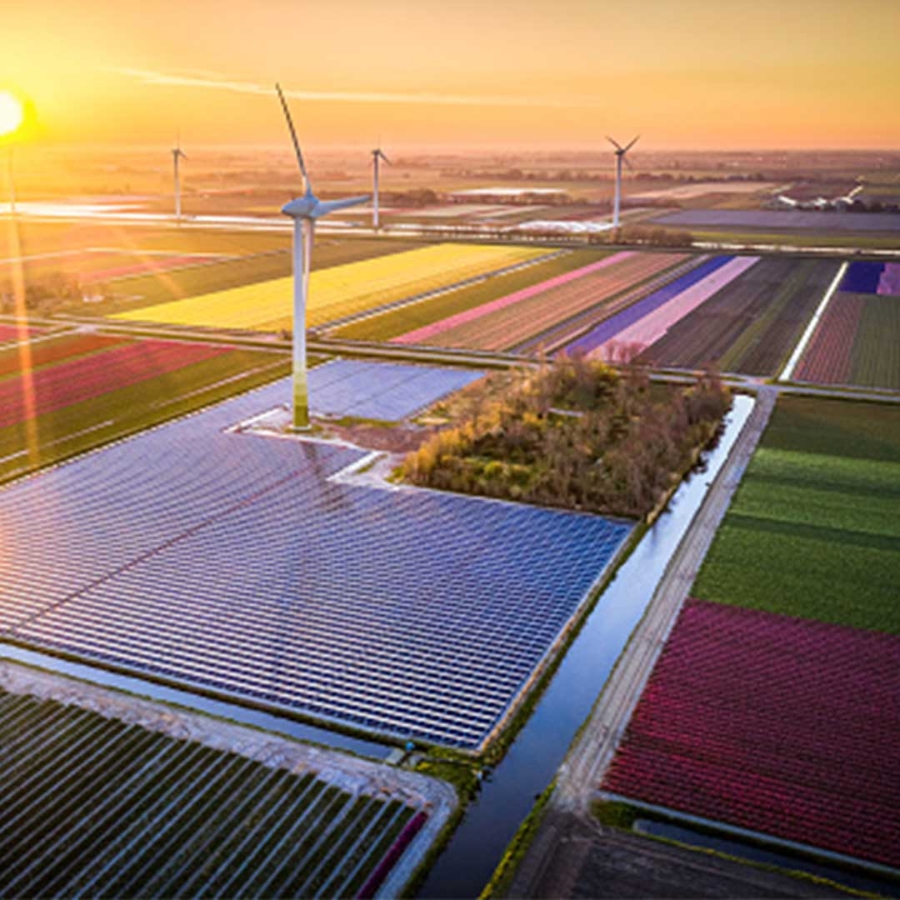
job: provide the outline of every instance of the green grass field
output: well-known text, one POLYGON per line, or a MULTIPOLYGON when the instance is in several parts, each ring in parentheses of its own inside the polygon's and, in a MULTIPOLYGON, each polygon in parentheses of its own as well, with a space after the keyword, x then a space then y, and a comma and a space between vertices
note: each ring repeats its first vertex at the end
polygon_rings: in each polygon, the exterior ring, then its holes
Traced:
POLYGON ((233 255, 253 254, 290 248, 290 233, 212 229, 128 226, 98 222, 62 222, 31 220, 18 221, 15 233, 6 228, 0 229, 0 253, 4 259, 11 256, 17 248, 25 256, 46 253, 91 248, 119 248, 136 252, 143 250, 165 250, 174 253, 217 253, 233 255))
POLYGON ((386 341, 412 330, 428 325, 542 281, 589 264, 609 255, 611 251, 574 251, 547 261, 535 264, 511 273, 491 277, 480 283, 443 294, 434 298, 376 315, 335 330, 331 336, 343 339, 375 341, 386 341))
POLYGON ((782 398, 695 584, 694 595, 703 599, 889 633, 900 634, 900 606, 896 602, 900 567, 900 408, 833 400, 782 398))
MULTIPOLYGON (((290 373, 290 358, 288 353, 236 349, 226 354, 192 364, 181 369, 40 415, 29 423, 22 422, 0 429, 0 482, 10 479, 183 414, 286 375, 290 373), (28 437, 33 426, 37 444, 35 452, 28 437)), ((311 366, 322 359, 310 359, 311 366)))
POLYGON ((850 383, 862 386, 900 390, 900 301, 897 297, 869 294, 864 296, 864 304, 857 331, 853 339, 850 383))

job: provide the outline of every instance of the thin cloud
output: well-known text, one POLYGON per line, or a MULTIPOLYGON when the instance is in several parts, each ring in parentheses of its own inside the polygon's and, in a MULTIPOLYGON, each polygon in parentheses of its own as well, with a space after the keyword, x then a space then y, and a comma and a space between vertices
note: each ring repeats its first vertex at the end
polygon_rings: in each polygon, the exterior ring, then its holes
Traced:
MULTIPOLYGON (((567 108, 593 106, 595 104, 561 99, 521 97, 500 95, 460 95, 428 92, 418 93, 324 91, 305 91, 286 89, 285 95, 293 99, 316 102, 336 102, 386 104, 411 104, 467 106, 546 107, 567 108)), ((269 96, 273 93, 273 86, 247 81, 235 81, 209 73, 168 73, 136 68, 114 68, 117 74, 137 80, 146 85, 208 89, 269 96)))

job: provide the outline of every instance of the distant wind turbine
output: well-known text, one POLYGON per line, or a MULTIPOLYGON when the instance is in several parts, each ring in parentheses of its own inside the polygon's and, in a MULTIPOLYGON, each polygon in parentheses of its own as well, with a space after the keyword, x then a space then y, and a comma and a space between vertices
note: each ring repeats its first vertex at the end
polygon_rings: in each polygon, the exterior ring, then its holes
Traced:
POLYGON ((311 258, 316 220, 334 211, 368 202, 369 195, 325 202, 321 202, 314 195, 290 112, 280 86, 276 83, 276 88, 289 128, 302 177, 304 194, 285 205, 281 211, 294 220, 293 243, 293 271, 294 275, 293 312, 293 430, 301 431, 309 428, 309 407, 306 356, 306 303, 308 290, 311 258))
POLYGON ((623 148, 613 139, 607 136, 607 140, 615 147, 616 163, 616 175, 614 205, 613 224, 613 228, 618 228, 620 224, 620 216, 622 173, 622 164, 624 160, 627 165, 632 168, 630 163, 625 156, 638 140, 640 136, 637 136, 628 144, 623 148))
POLYGON ((377 230, 380 226, 379 215, 379 164, 381 160, 390 165, 390 161, 379 147, 371 151, 373 162, 374 183, 373 204, 373 228, 377 230))
POLYGON ((188 159, 180 147, 180 135, 176 142, 176 147, 171 150, 173 158, 175 196, 175 214, 176 220, 180 220, 182 214, 181 209, 181 189, 179 169, 179 162, 180 158, 188 159))

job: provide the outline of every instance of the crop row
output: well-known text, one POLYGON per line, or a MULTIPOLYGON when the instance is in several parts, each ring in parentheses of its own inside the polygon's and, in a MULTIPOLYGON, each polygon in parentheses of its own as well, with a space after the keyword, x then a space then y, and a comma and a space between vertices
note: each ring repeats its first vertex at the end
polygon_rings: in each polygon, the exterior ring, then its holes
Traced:
POLYGON ((833 384, 848 384, 851 376, 853 344, 865 304, 863 295, 839 293, 832 298, 794 372, 796 380, 833 384))
POLYGON ((201 265, 219 261, 220 257, 213 255, 201 255, 145 256, 141 257, 138 253, 139 261, 125 265, 110 266, 83 274, 79 279, 82 284, 92 284, 149 274, 163 272, 174 269, 201 265))
POLYGON ((733 257, 718 257, 702 261, 700 265, 647 295, 614 315, 607 318, 594 328, 567 345, 566 350, 570 353, 591 354, 619 337, 624 332, 680 296, 683 292, 704 281, 732 261, 733 257))
POLYGON ((142 341, 112 347, 101 352, 23 374, 0 383, 0 428, 118 389, 125 385, 137 383, 228 352, 228 348, 209 345, 154 341, 142 341))
MULTIPOLYGON (((88 334, 70 334, 63 335, 53 340, 45 340, 29 346, 24 358, 33 369, 58 363, 81 356, 109 349, 127 342, 126 338, 88 334)), ((0 378, 21 373, 23 358, 21 350, 17 348, 10 348, 0 353, 0 378)))
POLYGON ((511 271, 496 273, 474 284, 459 287, 419 301, 365 317, 357 321, 337 328, 333 333, 337 338, 377 341, 390 340, 410 331, 425 327, 489 302, 500 296, 505 296, 597 261, 607 255, 609 251, 579 250, 565 252, 535 261, 528 265, 511 271))
MULTIPOLYGON (((456 283, 539 256, 545 251, 523 248, 441 244, 313 271, 310 278, 307 323, 313 327, 402 300, 408 297, 450 286, 456 283)), ((119 318, 187 325, 272 330, 292 327, 291 307, 293 279, 288 277, 200 295, 183 300, 119 314, 119 318)))
POLYGON ((713 363, 723 370, 755 375, 773 375, 783 363, 834 275, 838 264, 832 261, 763 259, 688 315, 670 327, 664 335, 645 351, 643 359, 654 364, 669 367, 698 368, 713 363))
POLYGON ((858 405, 846 401, 782 398, 699 574, 694 590, 699 598, 900 635, 900 608, 894 601, 900 570, 900 549, 896 510, 900 495, 900 408, 858 405))
POLYGON ((397 343, 418 344, 425 343, 439 336, 473 322, 477 322, 484 317, 534 297, 584 278, 618 263, 633 256, 632 252, 625 251, 593 261, 583 267, 559 274, 549 279, 530 284, 518 290, 493 299, 488 302, 473 308, 465 310, 431 324, 407 332, 395 338, 397 343))
POLYGON ((897 721, 890 711, 900 693, 899 638, 692 600, 685 607, 632 718, 622 744, 603 785, 605 790, 706 818, 894 866, 900 864, 900 802, 895 775, 900 767, 900 747, 896 740, 897 721))
POLYGON ((0 692, 0 746, 4 759, 4 802, 0 810, 0 894, 47 896, 64 895, 176 897, 265 896, 353 896, 377 870, 384 876, 400 856, 393 850, 413 814, 421 822, 425 814, 387 795, 352 794, 313 774, 294 774, 238 755, 140 728, 57 702, 0 692))
POLYGON ((0 429, 0 480, 24 473, 35 467, 60 460, 120 436, 132 433, 222 399, 238 391, 247 390, 290 372, 290 357, 269 352, 233 349, 227 352, 175 370, 153 375, 148 379, 135 381, 124 380, 109 391, 39 415, 36 419, 22 420, 0 429))
POLYGON ((31 337, 40 332, 39 329, 29 327, 0 323, 0 344, 16 341, 24 337, 31 337))
POLYGON ((667 254, 640 254, 624 251, 577 270, 492 302, 426 329, 404 335, 396 340, 406 343, 420 343, 488 350, 499 350, 513 347, 559 322, 611 300, 610 315, 617 307, 614 299, 631 285, 652 276, 684 258, 667 254))
POLYGON ((872 293, 848 293, 838 292, 831 300, 796 370, 797 380, 900 390, 900 298, 872 293))

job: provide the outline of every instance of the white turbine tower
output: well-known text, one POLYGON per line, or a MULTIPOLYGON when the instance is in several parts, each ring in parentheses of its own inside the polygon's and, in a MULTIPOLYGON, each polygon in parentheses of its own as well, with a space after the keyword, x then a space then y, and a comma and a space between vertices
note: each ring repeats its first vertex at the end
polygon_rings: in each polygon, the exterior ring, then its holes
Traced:
POLYGON ((176 143, 176 147, 171 150, 173 158, 174 178, 175 208, 175 214, 176 220, 180 220, 181 216, 181 189, 179 167, 180 158, 188 159, 180 147, 180 136, 176 143))
POLYGON ((634 145, 638 141, 639 136, 635 137, 632 141, 623 148, 612 138, 607 136, 607 140, 615 147, 616 163, 616 174, 614 204, 613 227, 618 228, 620 224, 620 216, 622 173, 622 166, 623 160, 631 168, 630 162, 626 159, 626 154, 634 145))
POLYGON ((293 424, 294 430, 306 430, 309 426, 309 410, 306 356, 306 306, 315 221, 333 211, 365 203, 371 199, 368 195, 326 202, 319 201, 314 195, 290 113, 280 86, 275 84, 292 138, 303 181, 304 194, 285 205, 281 211, 294 220, 293 245, 293 271, 294 275, 293 310, 293 424))
POLYGON ((381 160, 390 165, 390 161, 383 152, 380 147, 371 151, 373 162, 373 181, 374 185, 373 200, 373 228, 377 230, 380 226, 379 213, 379 166, 381 160))

